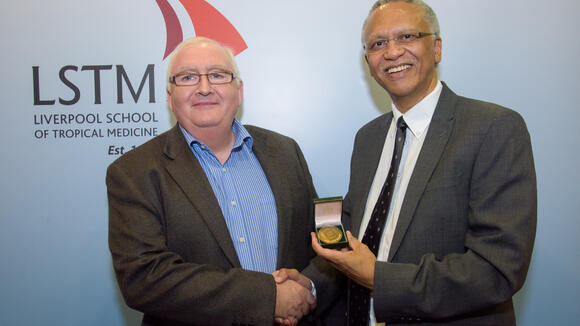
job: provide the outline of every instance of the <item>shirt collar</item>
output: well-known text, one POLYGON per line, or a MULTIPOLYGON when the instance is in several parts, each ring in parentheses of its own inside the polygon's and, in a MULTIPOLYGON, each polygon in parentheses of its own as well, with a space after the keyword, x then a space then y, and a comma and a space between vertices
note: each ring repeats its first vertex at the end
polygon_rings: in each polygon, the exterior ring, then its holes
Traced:
POLYGON ((433 115, 442 90, 442 83, 438 81, 434 90, 404 114, 399 111, 393 103, 392 105, 392 109, 395 121, 397 121, 399 117, 403 116, 408 127, 416 138, 420 138, 427 129, 429 125, 433 115))
POLYGON ((234 148, 237 148, 245 144, 251 152, 253 144, 253 139, 252 137, 244 126, 236 119, 235 118, 232 127, 232 131, 234 132, 235 140, 234 144, 234 148))
MULTIPOLYGON (((232 131, 234 134, 234 144, 232 150, 236 149, 245 144, 251 152, 253 144, 253 139, 245 127, 235 118, 232 125, 232 131)), ((184 128, 180 124, 180 128, 186 140, 190 147, 192 147, 196 144, 200 145, 204 148, 208 147, 192 135, 184 128)))

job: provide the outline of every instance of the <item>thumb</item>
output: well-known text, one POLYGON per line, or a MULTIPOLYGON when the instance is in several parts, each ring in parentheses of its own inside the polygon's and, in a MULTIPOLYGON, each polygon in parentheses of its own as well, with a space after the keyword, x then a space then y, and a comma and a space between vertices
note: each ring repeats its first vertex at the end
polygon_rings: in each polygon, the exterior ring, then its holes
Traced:
POLYGON ((272 274, 276 283, 282 283, 287 280, 289 276, 288 275, 285 271, 286 270, 279 270, 272 273, 272 274))
POLYGON ((355 236, 354 237, 350 231, 348 231, 346 232, 350 248, 354 250, 360 246, 361 244, 361 243, 355 236))

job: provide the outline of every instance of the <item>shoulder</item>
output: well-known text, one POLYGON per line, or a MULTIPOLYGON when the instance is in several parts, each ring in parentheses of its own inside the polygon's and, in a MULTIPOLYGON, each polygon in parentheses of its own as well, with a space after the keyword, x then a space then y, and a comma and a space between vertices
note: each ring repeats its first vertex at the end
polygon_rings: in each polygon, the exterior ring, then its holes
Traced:
POLYGON ((244 126, 253 137, 257 136, 264 137, 269 137, 278 139, 291 140, 291 138, 289 137, 274 131, 260 127, 252 125, 244 125, 244 126))
POLYGON ((361 140, 371 138, 376 138, 383 134, 386 134, 393 116, 392 112, 388 112, 370 121, 364 125, 357 131, 356 135, 355 140, 361 140))
POLYGON ((470 128, 474 130, 488 130, 492 128, 512 128, 520 130, 527 130, 523 117, 517 112, 518 111, 493 103, 459 96, 457 101, 456 118, 459 123, 467 128, 470 128))
POLYGON ((485 118, 493 119, 503 117, 518 116, 519 114, 515 110, 494 103, 466 97, 458 96, 457 106, 460 113, 478 116, 485 118))
POLYGON ((438 106, 435 112, 434 119, 446 119, 450 117, 454 118, 458 127, 467 131, 476 132, 485 132, 494 126, 513 127, 526 129, 524 120, 520 114, 514 110, 494 103, 457 95, 444 84, 444 88, 439 101, 438 106))
POLYGON ((297 146, 295 140, 287 136, 274 131, 259 127, 251 125, 243 125, 246 129, 254 139, 254 143, 259 145, 264 144, 289 146, 287 145, 297 146))
POLYGON ((108 170, 116 168, 133 170, 145 167, 149 167, 160 164, 160 162, 166 159, 164 151, 170 135, 175 135, 175 133, 178 129, 173 128, 149 140, 133 149, 125 149, 126 152, 110 164, 108 170))
POLYGON ((453 105, 455 108, 454 113, 458 118, 462 119, 480 121, 492 121, 500 119, 508 119, 523 120, 520 114, 514 110, 494 103, 457 95, 444 83, 444 88, 440 98, 440 104, 445 105, 453 105))

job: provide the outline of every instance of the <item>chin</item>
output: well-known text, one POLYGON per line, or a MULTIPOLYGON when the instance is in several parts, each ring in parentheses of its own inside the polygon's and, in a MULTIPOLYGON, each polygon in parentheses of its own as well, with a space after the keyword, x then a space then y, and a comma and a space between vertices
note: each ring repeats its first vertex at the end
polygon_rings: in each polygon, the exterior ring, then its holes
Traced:
POLYGON ((392 97, 403 97, 409 95, 413 92, 414 88, 412 86, 406 85, 393 85, 392 83, 389 85, 385 85, 384 87, 391 96, 392 97))
POLYGON ((218 122, 210 121, 198 121, 194 122, 194 125, 199 128, 210 128, 214 127, 219 126, 219 124, 218 122))

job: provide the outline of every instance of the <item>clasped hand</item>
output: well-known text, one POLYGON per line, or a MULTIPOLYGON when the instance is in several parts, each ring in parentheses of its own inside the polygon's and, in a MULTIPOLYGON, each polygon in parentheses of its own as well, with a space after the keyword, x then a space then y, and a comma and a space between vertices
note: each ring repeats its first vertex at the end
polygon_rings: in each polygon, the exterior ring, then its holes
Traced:
POLYGON ((276 297, 275 322, 284 325, 296 325, 301 318, 311 312, 316 306, 316 301, 312 293, 312 285, 309 279, 295 269, 281 269, 274 272, 273 276, 276 283, 276 297))

